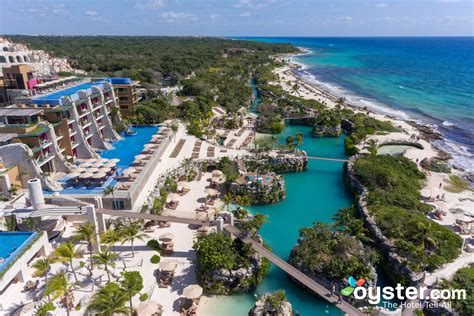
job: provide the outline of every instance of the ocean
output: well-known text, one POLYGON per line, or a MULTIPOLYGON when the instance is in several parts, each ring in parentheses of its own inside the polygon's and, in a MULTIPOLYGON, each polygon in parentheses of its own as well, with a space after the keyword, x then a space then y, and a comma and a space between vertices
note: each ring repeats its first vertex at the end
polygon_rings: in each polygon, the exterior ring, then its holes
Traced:
POLYGON ((294 57, 293 61, 303 66, 298 72, 301 77, 333 95, 346 97, 349 103, 399 118, 410 119, 430 126, 443 135, 445 140, 436 142, 437 146, 453 155, 453 165, 474 173, 474 37, 373 37, 335 38, 287 37, 283 38, 257 37, 246 37, 241 39, 278 43, 289 43, 307 50, 307 54, 294 57))

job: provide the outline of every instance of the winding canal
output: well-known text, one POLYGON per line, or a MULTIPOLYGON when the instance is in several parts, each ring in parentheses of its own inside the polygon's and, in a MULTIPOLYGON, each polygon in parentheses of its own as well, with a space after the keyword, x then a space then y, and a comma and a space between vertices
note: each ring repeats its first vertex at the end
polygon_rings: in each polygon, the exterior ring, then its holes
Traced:
MULTIPOLYGON (((284 174, 287 192, 286 199, 280 203, 250 208, 253 213, 261 213, 268 216, 267 223, 261 228, 261 234, 264 239, 271 247, 273 252, 282 258, 288 258, 291 250, 297 241, 299 229, 308 226, 317 221, 326 222, 332 222, 332 216, 341 208, 351 206, 351 197, 344 188, 342 174, 342 163, 338 162, 309 160, 307 171, 298 173, 284 174)), ((207 315, 247 315, 255 301, 254 295, 283 289, 296 312, 304 316, 309 315, 341 315, 340 310, 298 286, 283 272, 272 264, 271 270, 264 280, 254 292, 244 295, 226 297, 220 296, 212 299, 209 305, 205 310, 207 315)), ((279 142, 284 143, 287 136, 294 135, 299 132, 304 133, 304 141, 300 148, 304 150, 311 156, 330 157, 343 159, 347 158, 344 153, 344 136, 336 138, 311 138, 311 128, 306 126, 287 125, 283 133, 278 136, 279 142)), ((256 109, 259 99, 255 98, 252 110, 256 109)))

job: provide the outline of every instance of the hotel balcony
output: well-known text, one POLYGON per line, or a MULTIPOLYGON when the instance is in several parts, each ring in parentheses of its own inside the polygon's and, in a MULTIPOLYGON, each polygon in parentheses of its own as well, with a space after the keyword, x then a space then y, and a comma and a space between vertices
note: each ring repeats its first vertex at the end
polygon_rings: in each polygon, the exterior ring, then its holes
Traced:
POLYGON ((91 122, 87 120, 83 121, 81 121, 80 126, 81 124, 82 128, 85 128, 90 126, 91 124, 91 122))
POLYGON ((39 166, 40 167, 41 167, 53 159, 54 159, 54 154, 50 153, 44 154, 42 153, 36 160, 39 166))

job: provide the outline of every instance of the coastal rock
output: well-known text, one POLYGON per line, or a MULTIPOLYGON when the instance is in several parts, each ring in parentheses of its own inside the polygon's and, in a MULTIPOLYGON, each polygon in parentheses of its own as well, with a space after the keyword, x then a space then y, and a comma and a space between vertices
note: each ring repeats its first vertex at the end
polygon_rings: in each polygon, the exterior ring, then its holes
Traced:
POLYGON ((341 126, 331 127, 322 126, 318 125, 313 126, 312 135, 314 137, 337 137, 341 135, 342 131, 342 130, 341 126))
POLYGON ((292 304, 288 301, 284 295, 283 291, 279 291, 275 293, 266 293, 258 298, 254 306, 249 313, 250 316, 265 316, 269 315, 286 316, 292 316, 293 314, 292 304))
POLYGON ((293 152, 274 152, 267 154, 262 155, 255 157, 250 157, 245 160, 245 164, 246 170, 251 171, 256 171, 260 167, 265 167, 265 169, 269 170, 276 173, 299 172, 305 171, 307 169, 308 159, 304 157, 306 156, 306 152, 298 150, 293 152))
POLYGON ((407 121, 407 123, 416 128, 420 133, 421 139, 423 139, 429 142, 436 140, 440 140, 442 139, 442 135, 438 132, 434 131, 431 127, 424 125, 418 123, 413 121, 407 121))

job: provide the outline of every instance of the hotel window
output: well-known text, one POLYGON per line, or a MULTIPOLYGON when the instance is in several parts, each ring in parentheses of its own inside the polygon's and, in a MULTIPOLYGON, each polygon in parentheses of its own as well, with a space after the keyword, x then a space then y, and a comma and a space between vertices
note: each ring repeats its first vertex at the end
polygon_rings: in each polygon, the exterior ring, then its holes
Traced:
POLYGON ((119 97, 119 100, 122 101, 128 101, 128 97, 119 97))
POLYGON ((118 88, 118 91, 120 92, 124 92, 128 89, 124 88, 118 88))
POLYGON ((113 209, 116 210, 121 210, 125 209, 124 201, 120 200, 114 200, 113 203, 113 209))

